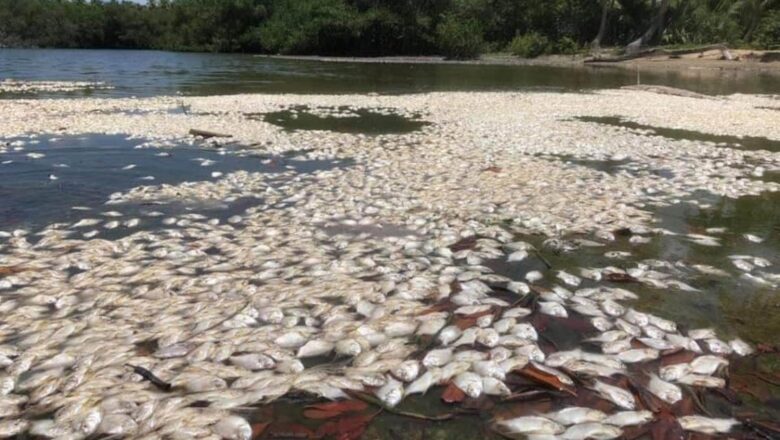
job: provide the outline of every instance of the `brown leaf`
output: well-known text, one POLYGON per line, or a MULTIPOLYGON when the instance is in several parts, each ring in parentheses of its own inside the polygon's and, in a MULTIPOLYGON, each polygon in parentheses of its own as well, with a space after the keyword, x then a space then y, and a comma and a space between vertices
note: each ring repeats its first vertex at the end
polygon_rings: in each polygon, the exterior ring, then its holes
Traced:
POLYGON ((540 384, 545 385, 559 391, 565 392, 573 396, 577 395, 575 390, 568 386, 562 383, 558 377, 554 375, 537 369, 529 365, 520 370, 515 370, 515 372, 540 384))
POLYGON ((305 408, 323 411, 338 412, 344 413, 349 412, 357 412, 362 411, 368 408, 368 404, 360 400, 342 400, 340 401, 328 402, 309 405, 305 408))
POLYGON ((660 365, 665 366, 682 363, 688 363, 692 361, 697 355, 697 354, 691 351, 679 351, 674 353, 666 355, 660 358, 660 365))
POLYGON ((657 416, 656 420, 652 425, 650 430, 652 439, 655 440, 682 440, 684 437, 684 433, 682 427, 674 416, 667 412, 662 412, 657 416))
POLYGON ((263 434, 270 424, 271 423, 256 423, 251 425, 252 429, 252 439, 258 439, 263 434))
POLYGON ((446 403, 458 403, 463 401, 466 397, 465 393, 452 383, 449 383, 442 394, 441 399, 446 403))
POLYGON ((365 430, 367 426, 379 412, 373 414, 349 416, 343 417, 337 420, 327 422, 319 427, 314 435, 318 438, 329 437, 334 437, 340 439, 356 439, 360 437, 365 430))
POLYGON ((462 250, 470 250, 475 248, 477 243, 478 237, 476 236, 470 236, 472 237, 467 237, 461 240, 450 246, 450 250, 453 252, 458 252, 462 250))
POLYGON ((320 420, 335 418, 341 416, 343 413, 339 411, 327 411, 315 409, 305 409, 303 412, 303 416, 309 419, 320 420))
POLYGON ((475 326, 477 321, 480 317, 490 315, 494 313, 492 309, 490 309, 483 312, 477 313, 470 315, 465 315, 459 316, 455 318, 454 323, 460 330, 464 330, 475 326))
POLYGON ((499 167, 495 166, 490 166, 492 167, 488 167, 482 170, 482 172, 488 172, 499 173, 503 170, 499 167))

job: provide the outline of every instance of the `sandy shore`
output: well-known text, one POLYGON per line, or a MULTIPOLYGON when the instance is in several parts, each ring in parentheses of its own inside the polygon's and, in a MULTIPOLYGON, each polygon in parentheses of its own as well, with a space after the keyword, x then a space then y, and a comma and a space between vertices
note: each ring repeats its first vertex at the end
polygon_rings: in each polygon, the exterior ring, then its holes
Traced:
POLYGON ((486 54, 475 60, 450 60, 440 56, 403 56, 381 57, 339 57, 317 56, 266 56, 272 58, 298 60, 312 60, 326 62, 407 64, 455 64, 478 65, 539 66, 578 68, 612 68, 636 70, 636 68, 657 71, 684 71, 688 70, 720 72, 726 71, 730 72, 739 71, 780 75, 780 62, 760 62, 754 59, 761 51, 735 51, 741 59, 733 61, 719 60, 719 52, 710 51, 673 58, 666 56, 655 56, 620 62, 584 63, 591 56, 581 55, 548 55, 533 59, 525 59, 506 54, 486 54))

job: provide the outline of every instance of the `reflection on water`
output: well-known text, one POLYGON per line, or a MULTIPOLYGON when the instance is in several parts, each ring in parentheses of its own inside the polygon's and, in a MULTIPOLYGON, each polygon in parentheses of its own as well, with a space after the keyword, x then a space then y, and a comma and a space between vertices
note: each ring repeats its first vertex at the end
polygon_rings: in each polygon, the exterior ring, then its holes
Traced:
MULTIPOLYGON (((100 81, 116 88, 112 90, 94 90, 70 93, 71 96, 146 96, 183 94, 188 95, 206 95, 248 93, 408 93, 457 90, 582 90, 619 87, 636 83, 636 73, 628 69, 601 67, 567 68, 563 67, 479 65, 375 63, 335 63, 312 60, 277 59, 238 54, 207 54, 142 51, 2 49, 0 53, 0 79, 80 81, 100 81)), ((780 76, 754 72, 731 72, 698 70, 673 72, 642 72, 643 83, 672 86, 709 94, 755 93, 775 93, 780 87, 780 76)))
POLYGON ((323 130, 344 133, 358 133, 370 135, 405 133, 416 131, 429 124, 416 118, 410 118, 396 113, 392 110, 360 108, 354 109, 348 107, 328 108, 318 108, 313 112, 306 106, 296 106, 291 109, 262 115, 251 114, 247 116, 251 119, 258 119, 262 116, 263 121, 282 127, 287 130, 323 130))
MULTIPOLYGON (((108 211, 116 207, 103 205, 113 193, 126 191, 137 186, 171 184, 196 181, 215 180, 226 174, 241 170, 249 172, 278 173, 288 171, 290 166, 296 172, 306 173, 338 166, 335 161, 293 160, 280 156, 266 156, 212 148, 199 148, 171 142, 166 148, 143 147, 146 140, 129 138, 121 135, 90 134, 83 136, 54 137, 50 135, 33 138, 1 140, 5 142, 21 141, 25 144, 17 149, 11 147, 0 157, 0 229, 44 226, 52 222, 73 221, 96 214, 70 209, 75 206, 84 206, 108 211)), ((198 210, 210 212, 217 218, 227 218, 257 204, 258 198, 251 201, 239 199, 207 206, 196 206, 184 201, 176 201, 163 207, 155 205, 133 207, 134 214, 143 215, 151 211, 165 210, 169 214, 198 210)))
POLYGON ((634 130, 642 130, 646 134, 655 135, 671 139, 680 140, 685 140, 701 142, 710 142, 734 148, 746 150, 766 150, 774 152, 780 151, 780 141, 773 140, 761 137, 717 135, 690 130, 668 128, 646 125, 626 120, 620 117, 605 117, 583 116, 575 119, 585 122, 597 123, 607 125, 626 128, 634 130))

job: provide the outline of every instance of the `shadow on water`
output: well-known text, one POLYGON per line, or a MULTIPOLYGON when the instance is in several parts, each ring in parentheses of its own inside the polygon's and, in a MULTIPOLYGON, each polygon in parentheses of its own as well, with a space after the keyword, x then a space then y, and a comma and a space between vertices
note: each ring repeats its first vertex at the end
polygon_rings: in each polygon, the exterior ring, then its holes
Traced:
POLYGON ((371 135, 410 133, 421 129, 430 123, 419 120, 417 116, 410 118, 396 113, 391 109, 352 108, 344 106, 336 108, 322 107, 317 108, 318 113, 312 112, 308 106, 296 106, 288 110, 263 114, 250 114, 246 116, 250 119, 259 119, 290 131, 299 130, 322 130, 343 133, 355 133, 371 135))
POLYGON ((745 150, 766 150, 774 152, 780 151, 780 141, 773 140, 761 137, 756 137, 746 136, 742 137, 710 134, 691 130, 678 129, 650 126, 626 120, 620 117, 614 116, 606 117, 582 116, 574 119, 584 122, 595 123, 637 130, 641 130, 645 131, 649 134, 676 140, 684 140, 704 142, 710 142, 724 146, 745 150))
POLYGON ((611 175, 625 174, 631 176, 640 176, 651 175, 667 179, 674 178, 675 174, 670 170, 662 168, 654 168, 647 164, 633 162, 629 159, 617 158, 594 159, 588 158, 581 158, 570 155, 554 155, 545 157, 557 161, 562 161, 565 165, 577 167, 583 167, 611 175))
MULTIPOLYGON (((57 137, 49 135, 34 138, 6 139, 2 142, 22 141, 24 145, 16 148, 8 147, 5 153, 0 154, 0 229, 40 227, 56 222, 69 222, 88 217, 99 217, 101 212, 119 209, 118 205, 104 205, 111 194, 146 185, 175 185, 183 182, 216 181, 223 175, 238 171, 266 173, 280 173, 289 172, 308 173, 343 166, 341 161, 311 160, 296 160, 292 157, 274 156, 232 150, 194 147, 179 143, 169 148, 144 147, 145 139, 134 139, 119 135, 88 134, 90 135, 57 137), (79 206, 94 208, 90 211, 73 210, 79 206)), ((225 219, 261 202, 259 198, 232 199, 207 205, 196 204, 183 200, 160 205, 138 205, 122 204, 120 210, 127 216, 133 214, 143 215, 153 211, 164 211, 168 215, 199 211, 210 213, 216 218, 225 219)))

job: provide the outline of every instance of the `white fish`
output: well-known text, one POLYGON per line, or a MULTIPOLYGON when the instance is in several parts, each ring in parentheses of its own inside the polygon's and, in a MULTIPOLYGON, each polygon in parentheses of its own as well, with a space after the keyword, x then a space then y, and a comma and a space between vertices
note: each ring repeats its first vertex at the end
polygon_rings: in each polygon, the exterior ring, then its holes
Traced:
POLYGON ((607 440, 616 438, 622 436, 622 430, 618 427, 607 425, 600 423, 584 423, 569 427, 560 437, 561 439, 568 440, 581 440, 585 439, 598 440, 607 440))
POLYGON ((556 317, 567 318, 568 314, 566 310, 560 303, 547 301, 549 302, 538 302, 539 312, 548 315, 556 317))
POLYGON ((650 348, 646 349, 633 349, 617 353, 618 359, 626 363, 633 363, 644 362, 650 360, 657 359, 659 355, 659 351, 655 349, 650 348))
POLYGON ((765 240, 757 235, 745 233, 747 234, 743 234, 743 237, 747 240, 754 243, 761 243, 765 240))
POLYGON ((409 384, 405 391, 405 395, 416 394, 425 394, 429 388, 437 383, 440 379, 441 375, 441 371, 437 369, 430 369, 410 384, 409 384))
POLYGON ((703 417, 703 416, 692 415, 678 418, 678 421, 684 430, 700 432, 707 434, 727 433, 734 427, 740 423, 734 419, 720 419, 703 417))
POLYGON ((423 365, 427 368, 437 367, 441 367, 447 364, 452 360, 453 356, 453 351, 449 347, 444 349, 438 349, 429 351, 425 356, 422 361, 423 365))
POLYGON ((554 412, 545 414, 544 416, 561 424, 566 426, 591 422, 599 422, 604 420, 608 416, 601 411, 595 409, 584 407, 570 407, 554 412))
POLYGON ((410 382, 417 378, 419 374, 420 370, 420 365, 418 361, 414 360, 408 360, 401 363, 396 367, 392 370, 392 374, 397 378, 405 382, 410 382))
POLYGON ((497 424, 502 430, 508 434, 537 435, 557 435, 562 433, 566 430, 564 426, 554 421, 544 417, 538 416, 525 416, 512 419, 498 421, 497 424))
POLYGON ((438 337, 439 341, 444 345, 449 345, 456 340, 461 337, 462 331, 458 327, 454 325, 450 325, 442 329, 438 337))
POLYGON ((328 354, 333 350, 335 345, 331 342, 322 340, 316 340, 316 339, 308 342, 298 349, 297 355, 295 355, 299 358, 310 357, 314 357, 328 354))
POLYGON ((453 380, 453 384, 470 397, 477 398, 483 393, 482 378, 477 374, 468 372, 464 372, 457 375, 453 380))
POLYGON ((690 367, 689 372, 702 375, 713 375, 720 367, 728 365, 728 361, 722 357, 711 355, 703 355, 692 360, 689 364, 690 367))
POLYGON ((529 272, 524 276, 527 281, 532 283, 540 280, 544 277, 542 273, 539 271, 534 270, 529 272))
POLYGON ((702 387, 721 388, 725 387, 725 380, 721 378, 711 376, 694 374, 689 374, 677 379, 678 383, 702 387))
POLYGON ((385 385, 376 390, 377 397, 386 405, 390 407, 396 406, 402 399, 404 395, 404 388, 402 383, 389 376, 385 385))
POLYGON ((726 343, 716 338, 712 338, 704 341, 708 348, 712 353, 724 355, 728 355, 732 353, 732 348, 726 343))
POLYGON ((507 261, 510 262, 519 262, 525 260, 528 256, 529 255, 527 251, 523 250, 519 250, 512 253, 508 256, 507 261))
POLYGON ((672 404, 676 403, 682 399, 682 390, 677 386, 671 383, 664 381, 655 374, 650 374, 651 378, 648 385, 648 389, 650 392, 666 402, 672 404))
POLYGON ((675 381, 684 376, 691 373, 692 371, 690 364, 684 363, 675 364, 664 366, 659 369, 659 374, 662 379, 666 381, 675 381))
POLYGON ((136 166, 135 164, 131 164, 123 167, 122 166, 122 170, 131 170, 137 167, 136 166))
POLYGON ((28 430, 30 426, 30 422, 28 420, 20 419, 12 419, 0 421, 0 438, 11 438, 16 436, 28 430))
POLYGON ((212 428, 214 433, 224 439, 233 440, 250 440, 252 437, 252 429, 249 423, 244 418, 237 416, 227 416, 215 424, 212 428))
POLYGON ((646 411, 623 411, 611 415, 602 421, 603 423, 621 427, 639 425, 649 422, 654 418, 653 413, 645 410, 646 411))
POLYGON ((270 357, 264 354, 258 353, 243 354, 245 355, 231 356, 229 359, 232 364, 251 370, 261 370, 274 368, 275 364, 274 360, 270 357))
POLYGON ((507 396, 511 394, 511 390, 500 380, 492 377, 482 377, 482 384, 483 392, 488 395, 499 396, 507 396))
POLYGON ((749 346, 746 342, 738 338, 729 342, 729 345, 733 352, 741 356, 748 356, 754 352, 753 348, 749 346))
POLYGON ((695 340, 709 339, 716 338, 716 334, 714 329, 710 328, 702 328, 700 329, 691 329, 688 333, 688 337, 689 337, 695 340))
POLYGON ((592 389, 608 400, 614 403, 618 406, 624 409, 631 410, 635 409, 636 403, 633 395, 624 389, 601 382, 597 380, 593 383, 592 389))

